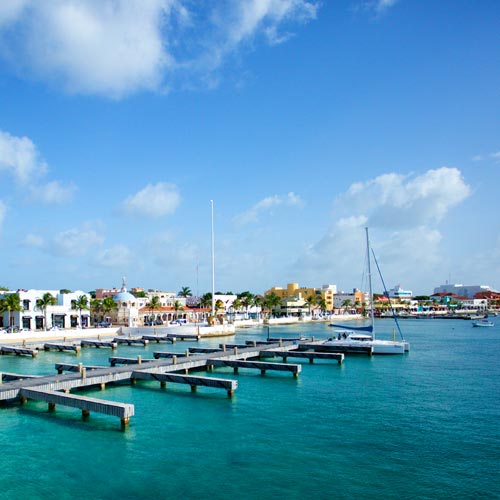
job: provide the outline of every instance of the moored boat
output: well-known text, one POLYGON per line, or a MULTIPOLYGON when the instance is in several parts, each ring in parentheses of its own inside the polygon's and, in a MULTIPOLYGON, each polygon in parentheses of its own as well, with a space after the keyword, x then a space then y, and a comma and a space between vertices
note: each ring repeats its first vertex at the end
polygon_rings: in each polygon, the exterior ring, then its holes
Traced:
POLYGON ((494 325, 494 323, 486 319, 482 319, 478 321, 474 321, 472 325, 474 327, 493 327, 494 325))

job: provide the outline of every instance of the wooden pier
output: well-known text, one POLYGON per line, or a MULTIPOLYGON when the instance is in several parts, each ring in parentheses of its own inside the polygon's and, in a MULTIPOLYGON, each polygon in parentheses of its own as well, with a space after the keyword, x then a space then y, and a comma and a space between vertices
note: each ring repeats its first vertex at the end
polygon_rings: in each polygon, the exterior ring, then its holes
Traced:
POLYGON ((188 375, 183 375, 168 373, 156 373, 142 370, 144 371, 136 371, 132 373, 132 379, 143 380, 156 380, 160 382, 162 387, 165 387, 166 382, 189 384, 192 392, 196 392, 197 386, 203 386, 215 388, 221 388, 226 390, 229 397, 232 397, 238 385, 236 380, 215 378, 211 377, 204 377, 188 375))
POLYGON ((338 364, 342 364, 344 357, 344 353, 322 352, 312 352, 292 350, 265 350, 261 352, 261 357, 282 357, 285 363, 288 357, 299 358, 303 358, 308 359, 310 363, 313 363, 315 359, 328 360, 334 360, 338 361, 338 364))
POLYGON ((191 353, 196 354, 200 354, 209 353, 220 352, 224 351, 220 348, 210 348, 194 347, 190 347, 188 350, 191 355, 191 353))
POLYGON ((260 362, 259 358, 269 356, 291 357, 296 355, 326 359, 339 359, 335 353, 312 353, 297 352, 295 343, 283 341, 279 343, 262 345, 250 345, 244 348, 239 346, 225 351, 209 352, 182 357, 182 353, 167 353, 173 357, 143 361, 140 355, 136 358, 110 358, 111 367, 88 367, 77 365, 70 368, 66 365, 59 364, 63 371, 68 368, 68 373, 32 378, 20 376, 14 380, 0 384, 0 401, 34 399, 45 401, 51 405, 65 404, 79 408, 87 415, 89 411, 99 411, 106 414, 119 416, 124 426, 133 414, 133 405, 96 400, 84 397, 77 397, 72 394, 62 394, 75 390, 99 386, 103 389, 108 384, 133 382, 135 380, 156 380, 162 383, 170 382, 190 385, 194 392, 198 386, 224 388, 230 397, 238 386, 237 381, 208 377, 201 377, 188 374, 189 370, 210 368, 217 366, 229 366, 235 369, 242 368, 260 369, 263 374, 268 370, 290 371, 295 377, 300 371, 301 365, 260 362))
POLYGON ((157 352, 153 352, 153 357, 156 359, 168 359, 176 357, 176 358, 185 357, 186 357, 186 353, 178 352, 171 352, 159 351, 157 352))
POLYGON ((247 368, 260 370, 263 376, 267 371, 280 371, 291 372, 296 379, 302 368, 301 365, 294 364, 276 363, 256 361, 244 361, 234 360, 214 359, 207 362, 207 368, 224 366, 233 367, 234 373, 238 373, 238 368, 247 368))
POLYGON ((137 358, 117 357, 110 357, 109 360, 111 367, 113 367, 117 365, 123 365, 140 364, 150 362, 155 360, 146 359, 142 359, 141 355, 136 357, 137 358))
POLYGON ((83 347, 110 348, 114 350, 117 349, 117 342, 113 341, 95 340, 81 340, 80 344, 81 344, 82 349, 83 347))
POLYGON ((81 373, 84 367, 88 371, 108 368, 105 366, 97 366, 83 365, 82 363, 76 364, 56 363, 55 368, 60 375, 64 372, 72 372, 81 373))
POLYGON ((115 342, 118 344, 125 344, 129 346, 139 345, 146 346, 149 342, 149 340, 143 338, 123 337, 117 337, 113 339, 113 342, 115 342))
POLYGON ((38 354, 38 349, 28 348, 24 347, 10 346, 0 346, 0 355, 6 355, 11 354, 19 356, 23 355, 26 356, 36 357, 38 354))
POLYGON ((38 378, 42 377, 38 375, 31 375, 19 374, 8 372, 1 372, 0 375, 0 383, 21 380, 38 378))
POLYGON ((114 402, 93 398, 68 394, 50 390, 46 390, 27 388, 22 388, 19 396, 22 404, 28 399, 46 402, 48 403, 49 411, 54 411, 57 404, 80 409, 82 412, 82 418, 88 418, 91 411, 113 416, 120 418, 122 427, 124 427, 129 423, 130 417, 134 415, 134 405, 132 404, 114 402))
POLYGON ((142 335, 142 339, 147 340, 151 342, 155 342, 159 343, 162 342, 166 342, 175 343, 176 341, 176 337, 171 334, 166 334, 164 335, 142 335))
POLYGON ((81 349, 80 345, 71 344, 63 343, 45 343, 43 346, 44 350, 47 351, 52 350, 56 350, 60 352, 73 352, 78 353, 81 349))

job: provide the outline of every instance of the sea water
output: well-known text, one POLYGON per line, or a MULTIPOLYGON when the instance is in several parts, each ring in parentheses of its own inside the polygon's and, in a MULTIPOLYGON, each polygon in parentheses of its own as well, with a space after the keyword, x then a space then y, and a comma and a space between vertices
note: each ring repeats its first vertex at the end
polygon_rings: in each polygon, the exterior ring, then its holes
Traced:
MULTIPOLYGON (((342 366, 333 361, 300 362, 303 370, 297 380, 287 373, 240 369, 236 376, 231 368, 218 368, 211 376, 238 379, 238 388, 231 400, 224 391, 201 387, 191 394, 189 386, 170 384, 162 390, 157 382, 139 382, 135 385, 108 386, 104 391, 90 389, 80 394, 135 404, 135 414, 128 429, 122 432, 117 418, 96 414, 82 422, 79 410, 58 406, 54 413, 49 413, 46 404, 31 401, 23 406, 15 404, 0 408, 0 449, 0 499, 218 499, 463 499, 500 498, 500 321, 492 328, 472 328, 471 322, 456 320, 403 320, 402 329, 411 346, 410 354, 394 356, 347 356, 342 366)), ((239 329, 234 337, 207 340, 199 343, 150 344, 146 347, 119 347, 118 352, 107 349, 84 349, 80 355, 42 351, 36 359, 5 356, 0 357, 0 371, 36 374, 54 374, 55 362, 107 365, 109 355, 151 358, 154 350, 183 351, 191 345, 214 345, 266 338, 267 328, 239 329)), ((327 338, 334 329, 316 322, 287 327, 270 327, 271 336, 289 338, 304 335, 327 338)), ((377 320, 377 329, 388 333, 394 325, 388 320, 377 320)))

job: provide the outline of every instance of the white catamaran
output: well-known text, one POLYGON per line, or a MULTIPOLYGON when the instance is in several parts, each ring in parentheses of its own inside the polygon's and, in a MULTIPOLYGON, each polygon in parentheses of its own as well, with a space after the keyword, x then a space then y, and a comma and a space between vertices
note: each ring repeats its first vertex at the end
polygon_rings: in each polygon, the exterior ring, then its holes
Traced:
MULTIPOLYGON (((373 298, 371 271, 370 244, 368 232, 368 228, 365 228, 366 234, 368 278, 369 286, 370 314, 370 325, 362 327, 354 327, 350 330, 335 330, 336 335, 326 341, 318 347, 323 351, 343 352, 347 353, 370 352, 374 354, 403 354, 410 351, 410 345, 403 337, 395 316, 394 317, 401 337, 401 341, 391 340, 380 340, 375 338, 373 298), (352 330, 355 330, 368 333, 358 333, 352 330)), ((332 324, 334 327, 339 326, 332 324)))

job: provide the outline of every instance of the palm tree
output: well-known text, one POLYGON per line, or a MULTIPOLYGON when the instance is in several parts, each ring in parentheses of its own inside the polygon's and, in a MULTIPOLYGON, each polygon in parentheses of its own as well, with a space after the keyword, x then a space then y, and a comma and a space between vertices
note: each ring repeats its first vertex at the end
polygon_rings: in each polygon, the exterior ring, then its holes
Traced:
POLYGON ((269 293, 271 294, 266 295, 265 300, 265 304, 269 312, 270 315, 276 307, 280 304, 281 304, 281 300, 279 296, 278 296, 273 292, 269 293))
POLYGON ((213 293, 209 292, 203 295, 200 300, 200 306, 203 307, 208 307, 211 305, 212 299, 212 294, 213 293))
POLYGON ((101 306, 101 310, 105 316, 107 315, 118 308, 118 304, 114 301, 112 297, 107 297, 102 300, 101 306))
POLYGON ((188 287, 182 287, 180 291, 178 292, 178 296, 181 297, 186 298, 192 296, 192 293, 190 288, 188 287))
POLYGON ((48 307, 53 306, 57 304, 57 300, 51 293, 47 292, 40 298, 36 299, 36 307, 42 311, 44 315, 44 330, 47 331, 47 311, 48 307))
POLYGON ((179 301, 175 300, 173 306, 174 310, 176 314, 176 319, 178 319, 178 313, 180 310, 184 310, 183 306, 182 305, 179 301))
POLYGON ((322 297, 318 297, 317 303, 319 306, 323 315, 325 314, 327 308, 327 304, 325 299, 322 297))
POLYGON ((224 304, 222 300, 221 299, 217 299, 215 303, 215 308, 216 312, 220 310, 220 309, 224 309, 224 304))
POLYGON ((342 304, 342 307, 344 308, 344 312, 345 314, 345 310, 351 306, 351 300, 349 299, 345 299, 342 304))
POLYGON ((305 300, 306 304, 308 305, 309 311, 309 315, 311 315, 311 310, 312 306, 316 304, 316 297, 313 295, 309 295, 305 300))
POLYGON ((18 312, 23 310, 23 308, 20 301, 20 297, 18 293, 12 293, 6 295, 3 299, 0 305, 2 313, 8 311, 9 315, 9 327, 13 326, 14 321, 13 318, 13 313, 18 312))
POLYGON ((97 323, 96 317, 102 310, 102 301, 99 299, 92 298, 90 302, 90 307, 91 317, 92 315, 94 319, 93 323, 97 323))
POLYGON ((86 295, 82 295, 77 298, 77 300, 73 301, 72 304, 71 308, 79 311, 79 323, 80 329, 83 325, 82 324, 82 310, 88 310, 89 308, 88 299, 86 295))
POLYGON ((247 291, 240 293, 237 298, 240 298, 241 304, 245 309, 246 311, 246 318, 248 318, 248 310, 253 304, 254 296, 251 292, 247 291))
POLYGON ((146 306, 151 312, 151 320, 154 320, 154 310, 161 308, 161 303, 159 297, 155 295, 150 300, 146 305, 146 306))

